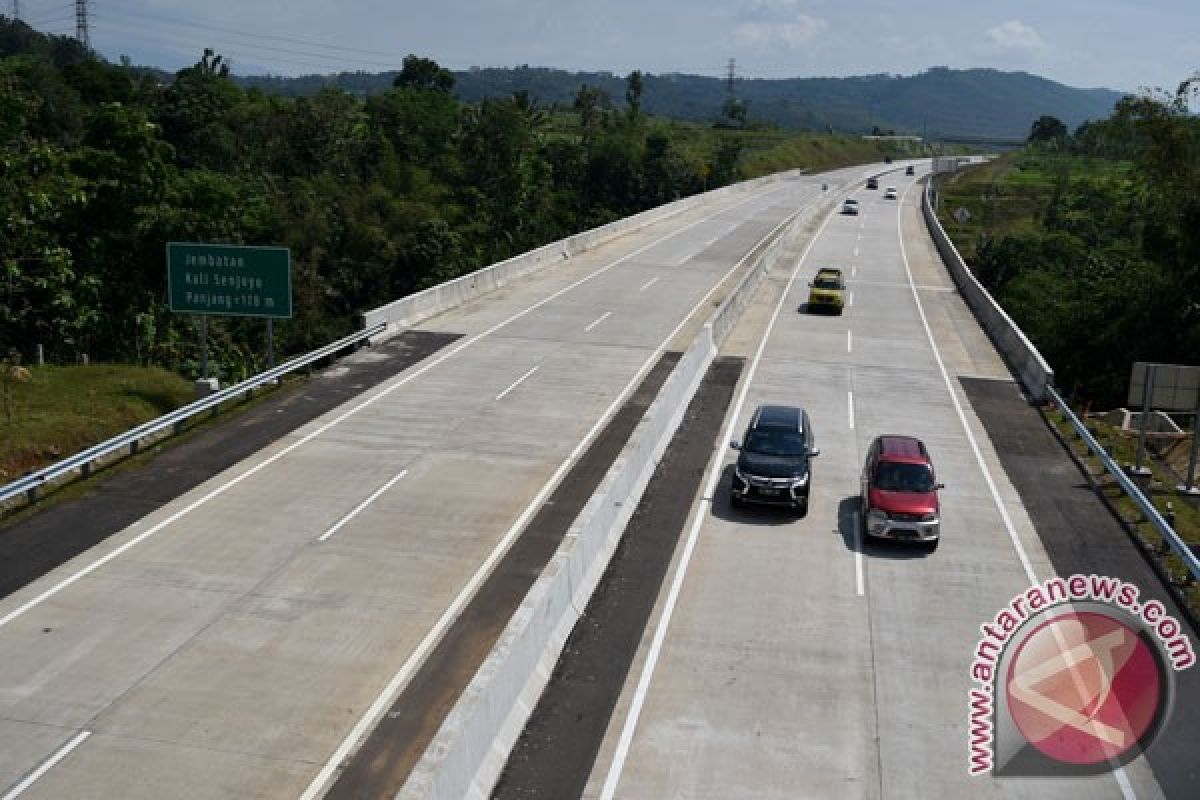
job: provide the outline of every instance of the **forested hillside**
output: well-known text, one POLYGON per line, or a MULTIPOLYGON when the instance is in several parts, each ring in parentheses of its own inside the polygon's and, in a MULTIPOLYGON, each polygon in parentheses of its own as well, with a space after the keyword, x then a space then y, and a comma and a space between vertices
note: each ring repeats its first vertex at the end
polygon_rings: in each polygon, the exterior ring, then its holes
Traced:
POLYGON ((1200 120, 1187 110, 1200 85, 1200 76, 1182 84, 1176 94, 1125 98, 1110 117, 1070 131, 1059 121, 1047 117, 1034 124, 1026 150, 957 177, 942 187, 942 221, 977 274, 1055 368, 1059 385, 1080 401, 1100 409, 1124 404, 1132 362, 1143 361, 1200 365, 1200 167, 1200 120), (953 215, 961 207, 971 213, 964 223, 953 215))
MULTIPOLYGON (((642 85, 633 75, 616 103, 598 88, 579 89, 570 112, 552 116, 523 92, 466 105, 453 95, 455 76, 427 59, 408 57, 391 88, 363 100, 333 88, 296 100, 238 88, 220 55, 210 53, 169 79, 92 59, 71 39, 42 36, 0 17, 0 356, 15 348, 28 360, 39 343, 52 361, 69 362, 86 353, 93 359, 160 364, 186 373, 194 369, 198 346, 194 318, 170 314, 165 304, 165 242, 186 241, 283 245, 292 250, 295 319, 277 327, 278 345, 290 352, 325 343, 353 328, 358 312, 559 238, 739 178, 741 138, 715 130, 681 139, 673 125, 649 118, 641 108, 642 85)), ((264 352, 261 320, 219 319, 209 327, 214 359, 228 379, 259 367, 264 352)))
MULTIPOLYGON (((875 75, 843 78, 799 78, 775 80, 738 80, 735 93, 754 122, 794 129, 864 133, 876 128, 936 137, 957 136, 1023 138, 1033 120, 1043 115, 1053 115, 1073 128, 1087 120, 1107 117, 1122 94, 1106 89, 1077 89, 1029 74, 983 69, 958 70, 936 67, 912 76, 875 75)), ((582 73, 527 67, 474 69, 455 73, 457 96, 468 103, 524 91, 541 104, 570 106, 581 84, 596 86, 617 98, 624 90, 623 78, 609 73, 582 73)), ((726 83, 718 78, 677 74, 645 75, 643 107, 649 114, 708 123, 720 117, 727 99, 726 83)), ((395 73, 343 73, 335 76, 279 77, 244 77, 237 80, 270 92, 298 96, 313 93, 331 85, 363 96, 389 87, 395 73)))

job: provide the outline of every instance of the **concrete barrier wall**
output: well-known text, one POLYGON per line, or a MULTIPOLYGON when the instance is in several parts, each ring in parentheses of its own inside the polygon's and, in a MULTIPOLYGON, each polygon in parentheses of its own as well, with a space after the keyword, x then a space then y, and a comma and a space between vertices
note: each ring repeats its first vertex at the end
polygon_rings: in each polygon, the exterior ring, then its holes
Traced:
POLYGON ((1041 402, 1046 399, 1046 387, 1053 384, 1054 372, 1021 330, 973 275, 939 222, 931 204, 929 193, 925 191, 922 203, 923 216, 936 246, 965 300, 980 324, 998 349, 1021 384, 1034 400, 1041 402))
POLYGON ((778 236, 755 256, 748 270, 722 305, 714 312, 672 372, 601 483, 571 527, 565 539, 508 624, 497 643, 449 715, 398 796, 404 800, 486 800, 553 671, 561 650, 609 563, 627 523, 719 347, 764 276, 817 208, 794 215, 780 230, 778 236))
POLYGON ((503 286, 513 280, 561 262, 625 234, 727 196, 754 190, 766 185, 795 178, 804 170, 793 170, 734 185, 676 201, 543 246, 539 248, 405 297, 381 307, 367 311, 361 317, 365 328, 383 320, 387 325, 386 331, 373 338, 373 342, 383 341, 433 316, 464 304, 503 286))

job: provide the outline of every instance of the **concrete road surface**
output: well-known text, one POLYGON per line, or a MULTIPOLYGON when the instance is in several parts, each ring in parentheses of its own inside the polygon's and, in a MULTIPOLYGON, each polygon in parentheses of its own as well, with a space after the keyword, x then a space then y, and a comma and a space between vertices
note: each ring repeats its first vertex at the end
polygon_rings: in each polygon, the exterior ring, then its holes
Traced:
POLYGON ((798 253, 798 276, 790 285, 770 284, 783 299, 747 314, 728 354, 752 357, 721 442, 739 438, 755 407, 764 402, 807 407, 822 454, 815 460, 811 507, 806 517, 768 510, 732 510, 727 496, 734 452, 722 443, 714 455, 715 493, 699 498, 670 583, 666 585, 585 790, 585 798, 756 800, 811 798, 1153 798, 1163 796, 1144 760, 1133 761, 1118 774, 1072 779, 999 779, 968 776, 967 704, 970 663, 981 628, 1016 594, 1055 571, 958 380, 959 376, 1008 381, 1010 376, 954 290, 919 220, 920 187, 897 171, 880 182, 901 188, 899 201, 859 188, 860 216, 831 215, 808 252, 798 253), (942 481, 943 539, 937 552, 862 542, 858 477, 869 441, 881 433, 915 434, 927 443, 942 481), (842 317, 803 314, 809 279, 824 264, 845 270, 852 298, 842 317))
MULTIPOLYGON (((671 341, 706 316, 722 282, 766 234, 799 209, 827 199, 816 178, 807 177, 724 198, 628 235, 426 324, 427 329, 463 334, 463 338, 361 397, 294 432, 0 601, 0 798, 284 798, 319 795, 366 732, 564 473, 671 341)), ((860 179, 859 169, 820 178, 833 184, 860 179)))

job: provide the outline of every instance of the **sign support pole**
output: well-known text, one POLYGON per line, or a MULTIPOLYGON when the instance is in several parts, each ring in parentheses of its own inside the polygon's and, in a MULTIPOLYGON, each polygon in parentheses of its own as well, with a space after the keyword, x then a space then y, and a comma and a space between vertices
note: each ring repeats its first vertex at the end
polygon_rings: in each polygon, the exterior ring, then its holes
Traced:
POLYGON ((268 369, 274 368, 275 364, 273 326, 273 318, 268 317, 267 322, 267 353, 268 369))
POLYGON ((208 330, 207 315, 201 315, 200 335, 201 339, 201 377, 206 380, 209 376, 208 339, 208 330))
POLYGON ((1140 423, 1140 428, 1136 461, 1133 473, 1137 475, 1146 475, 1151 472, 1149 468, 1143 467, 1143 461, 1145 449, 1145 443, 1152 398, 1155 383, 1156 365, 1147 365, 1144 386, 1143 405, 1140 423))
POLYGON ((1195 486, 1197 461, 1200 453, 1200 393, 1198 393, 1193 421, 1192 442, 1186 480, 1186 484, 1177 487, 1178 490, 1186 494, 1200 494, 1200 489, 1195 486))

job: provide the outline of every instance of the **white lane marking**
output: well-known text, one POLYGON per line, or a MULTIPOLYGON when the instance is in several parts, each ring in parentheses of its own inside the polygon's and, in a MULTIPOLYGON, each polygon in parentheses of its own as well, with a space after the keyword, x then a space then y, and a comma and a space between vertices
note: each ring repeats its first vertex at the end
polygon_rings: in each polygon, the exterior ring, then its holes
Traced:
MULTIPOLYGON (((214 489, 104 556, 61 581, 7 614, 0 618, 1 628, 136 546, 198 508, 291 453, 366 408, 372 405, 481 340, 574 289, 663 242, 743 205, 762 198, 755 195, 739 203, 723 209, 645 245, 559 290, 480 333, 465 339, 378 393, 346 411, 280 451, 214 489)), ((786 185, 775 191, 786 189, 786 185)))
MULTIPOLYGON (((1005 506, 989 469, 983 458, 981 450, 972 432, 964 411, 955 391, 928 322, 911 269, 904 242, 902 220, 903 201, 897 207, 897 230, 901 253, 911 293, 940 372, 960 422, 996 507, 999 512, 1008 535, 1016 551, 1029 583, 1035 586, 1037 578, 1025 549, 1019 538, 1012 520, 1005 506)), ((1123 767, 1114 765, 1113 774, 1126 800, 1137 800, 1123 767)), ((902 200, 906 199, 910 186, 906 190, 902 200)), ((1060 640, 1060 650, 1063 644, 1060 640)))
POLYGON ((733 273, 741 268, 755 251, 803 211, 803 207, 786 218, 751 247, 710 289, 692 308, 646 360, 638 371, 516 520, 483 564, 472 576, 453 601, 347 735, 298 800, 314 800, 325 788, 334 773, 392 703, 431 650, 435 647, 500 559, 571 466, 656 362, 669 344, 697 311, 704 306, 733 273))
MULTIPOLYGON (((615 794, 665 638, 705 516, 701 509, 697 509, 674 577, 631 703, 601 794, 601 800, 612 800, 615 794)), ((783 291, 746 374, 736 403, 710 460, 708 481, 702 494, 703 499, 713 497, 722 472, 723 460, 721 456, 725 443, 730 441, 742 410, 751 384, 771 333, 800 270, 820 234, 835 215, 836 208, 829 212, 819 229, 815 232, 797 263, 783 291)), ((701 506, 709 500, 701 500, 701 506)))
POLYGON ((518 386, 540 369, 540 364, 530 369, 504 390, 495 397, 495 400, 501 400, 518 386))
POLYGON ((852 331, 847 329, 847 353, 853 353, 852 331))
POLYGON ((848 307, 853 305, 854 295, 852 291, 847 291, 847 305, 848 307))
POLYGON ((656 277, 644 284, 639 288, 639 292, 644 291, 654 284, 660 280, 661 275, 660 277, 656 277))
POLYGON ((858 271, 858 266, 856 265, 852 267, 852 277, 857 277, 858 271))
POLYGON ((852 254, 857 258, 860 254, 860 250, 859 246, 856 245, 852 254))
POLYGON ((11 789, 0 800, 15 800, 39 779, 68 755, 80 744, 90 736, 92 732, 84 730, 80 732, 22 781, 11 789))
POLYGON ((608 311, 600 317, 584 328, 584 332, 589 332, 599 325, 612 315, 613 311, 608 311))
POLYGON ((856 589, 857 596, 865 596, 865 577, 863 552, 864 544, 863 526, 861 522, 861 511, 855 511, 852 516, 852 523, 854 527, 855 551, 855 567, 856 589))
POLYGON ((408 470, 404 469, 392 478, 339 520, 318 538, 318 542, 325 542, 362 511, 396 483, 407 475, 408 470))
POLYGON ((855 430, 855 423, 854 404, 853 391, 847 391, 847 398, 848 426, 850 430, 855 430))

